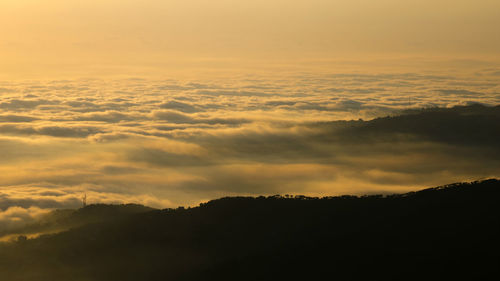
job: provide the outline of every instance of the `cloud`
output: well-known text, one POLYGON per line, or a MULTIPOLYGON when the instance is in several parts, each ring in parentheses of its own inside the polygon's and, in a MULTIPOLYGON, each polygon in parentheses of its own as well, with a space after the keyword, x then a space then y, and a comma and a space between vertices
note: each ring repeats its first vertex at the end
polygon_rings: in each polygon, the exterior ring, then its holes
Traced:
POLYGON ((158 148, 132 150, 128 159, 135 163, 145 163, 159 169, 174 169, 192 178, 169 188, 192 194, 206 194, 212 196, 227 194, 249 194, 293 192, 312 195, 348 193, 407 191, 418 186, 434 185, 451 181, 468 180, 498 175, 500 152, 495 135, 499 121, 489 117, 498 116, 499 108, 476 105, 446 109, 430 109, 408 113, 404 115, 370 120, 299 123, 290 126, 262 128, 258 127, 209 133, 205 132, 192 136, 186 135, 178 140, 197 144, 205 153, 180 153, 175 150, 164 151, 158 148), (472 124, 463 128, 462 124, 472 124), (445 128, 444 134, 438 133, 445 128))
POLYGON ((102 143, 106 142, 119 141, 127 139, 136 136, 136 135, 128 133, 110 132, 112 133, 99 133, 92 135, 89 139, 96 142, 102 142, 102 143))
POLYGON ((137 121, 143 118, 142 116, 126 114, 114 111, 108 111, 110 112, 101 113, 97 113, 83 114, 79 116, 74 119, 76 121, 94 121, 98 122, 117 123, 123 121, 137 121))
POLYGON ((15 92, 15 90, 10 88, 0 87, 0 94, 7 93, 11 93, 15 92))
POLYGON ((33 117, 29 116, 17 115, 0 115, 0 122, 16 123, 31 122, 40 119, 33 117))
POLYGON ((198 95, 217 96, 230 96, 251 97, 266 97, 272 95, 277 95, 273 93, 269 93, 250 91, 236 90, 232 91, 226 90, 198 90, 194 93, 198 95))
POLYGON ((181 123, 179 124, 186 123, 196 123, 196 120, 192 117, 188 115, 178 112, 170 110, 166 111, 157 111, 153 113, 154 118, 158 119, 165 120, 171 123, 181 123))
POLYGON ((24 197, 10 197, 5 194, 0 194, 0 210, 7 210, 13 206, 15 206, 26 209, 33 208, 31 207, 38 208, 46 209, 59 208, 74 208, 81 205, 81 200, 74 195, 70 196, 58 194, 55 197, 52 192, 50 193, 31 193, 32 197, 28 198, 24 197))
POLYGON ((144 162, 153 165, 161 166, 180 167, 194 167, 210 165, 213 162, 208 158, 190 154, 183 154, 166 151, 161 149, 149 148, 143 148, 130 152, 130 161, 135 162, 144 162))
POLYGON ((337 93, 341 93, 345 92, 348 93, 363 94, 367 94, 385 91, 385 89, 383 88, 330 88, 329 91, 337 93))
POLYGON ((193 113, 201 111, 197 106, 194 106, 190 104, 176 101, 170 101, 160 105, 160 108, 165 109, 169 109, 179 111, 186 113, 193 113))
POLYGON ((53 105, 59 103, 56 101, 46 100, 42 99, 36 100, 27 100, 13 99, 8 101, 0 103, 0 109, 14 110, 31 109, 38 107, 36 106, 45 105, 53 105))
POLYGON ((218 124, 231 125, 235 125, 252 122, 250 120, 242 118, 214 118, 200 117, 196 115, 189 115, 171 110, 164 110, 160 111, 155 111, 153 114, 153 118, 168 121, 169 123, 184 124, 209 124, 214 125, 218 124))
POLYGON ((312 103, 298 102, 294 104, 294 108, 301 110, 311 110, 326 111, 330 110, 329 108, 319 103, 312 103))
POLYGON ((438 92, 448 95, 459 95, 465 97, 475 97, 483 95, 483 93, 462 89, 439 89, 438 92))
POLYGON ((41 217, 50 211, 47 209, 43 209, 36 207, 23 208, 18 206, 14 206, 0 212, 0 236, 7 234, 14 230, 18 230, 27 225, 35 222, 41 217))
POLYGON ((98 133, 103 133, 104 131, 96 127, 84 126, 75 127, 53 126, 32 127, 30 126, 4 125, 0 125, 0 133, 7 135, 37 135, 57 137, 66 138, 85 138, 89 136, 94 135, 98 133))
POLYGON ((337 121, 299 124, 293 130, 283 131, 276 130, 264 133, 257 131, 244 131, 238 134, 209 135, 199 138, 200 143, 210 146, 209 151, 215 151, 222 149, 226 153, 231 151, 258 155, 260 154, 273 155, 274 153, 289 156, 296 153, 298 158, 317 155, 324 155, 325 151, 315 151, 315 145, 321 144, 328 150, 328 144, 335 145, 357 144, 366 145, 382 142, 413 142, 417 141, 428 142, 436 142, 451 145, 478 146, 488 146, 492 149, 497 148, 496 144, 500 142, 500 107, 489 107, 477 105, 443 109, 442 108, 410 111, 406 114, 389 117, 378 118, 370 121, 337 121))
POLYGON ((410 73, 374 74, 338 73, 334 74, 302 73, 292 75, 280 73, 279 77, 273 75, 247 78, 180 81, 175 80, 131 79, 104 80, 94 79, 39 82, 35 81, 2 83, 1 87, 12 90, 4 91, 0 97, 0 190, 6 194, 0 202, 2 210, 17 206, 25 209, 36 207, 41 209, 78 207, 81 194, 86 191, 94 202, 141 202, 159 207, 197 204, 202 201, 229 195, 290 193, 316 195, 407 191, 433 185, 499 175, 498 129, 498 108, 478 105, 500 105, 500 85, 491 75, 460 76, 410 73), (440 108, 417 109, 431 106, 440 108))
POLYGON ((343 101, 339 101, 336 105, 336 108, 342 110, 359 110, 363 107, 363 103, 358 101, 350 100, 341 100, 343 101))
POLYGON ((272 100, 274 101, 269 101, 265 102, 265 105, 268 106, 286 106, 292 106, 296 104, 298 102, 296 101, 288 101, 272 100))

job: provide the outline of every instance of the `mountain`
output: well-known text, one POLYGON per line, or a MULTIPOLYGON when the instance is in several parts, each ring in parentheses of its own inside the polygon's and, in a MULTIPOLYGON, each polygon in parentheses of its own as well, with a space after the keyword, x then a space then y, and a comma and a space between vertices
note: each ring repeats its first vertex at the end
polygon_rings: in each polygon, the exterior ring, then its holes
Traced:
POLYGON ((429 141, 451 145, 459 145, 471 148, 476 146, 489 149, 489 151, 498 155, 500 139, 500 106, 487 106, 478 104, 463 106, 457 106, 450 108, 425 108, 406 110, 395 115, 377 118, 367 121, 360 120, 352 121, 329 121, 313 123, 309 126, 321 128, 319 136, 315 136, 316 139, 329 140, 342 143, 373 143, 379 141, 407 141, 411 139, 422 141, 429 141))
MULTIPOLYGON (((314 198, 301 196, 241 197, 222 198, 202 204, 198 207, 132 212, 117 219, 89 223, 63 232, 3 245, 0 250, 0 274, 2 280, 22 281, 67 280, 77 281, 150 280, 430 280, 450 280, 460 278, 475 280, 495 279, 499 276, 500 244, 500 180, 491 179, 472 183, 460 183, 398 195, 349 196, 314 198)), ((113 213, 116 206, 91 206, 76 211, 83 214, 113 213)))
POLYGON ((34 234, 58 232, 93 223, 101 223, 109 221, 114 221, 127 218, 134 214, 142 213, 155 210, 152 208, 136 204, 106 205, 107 204, 94 204, 80 209, 58 209, 48 213, 40 218, 36 222, 6 231, 0 231, 0 237, 4 235, 23 234, 27 235, 34 234))

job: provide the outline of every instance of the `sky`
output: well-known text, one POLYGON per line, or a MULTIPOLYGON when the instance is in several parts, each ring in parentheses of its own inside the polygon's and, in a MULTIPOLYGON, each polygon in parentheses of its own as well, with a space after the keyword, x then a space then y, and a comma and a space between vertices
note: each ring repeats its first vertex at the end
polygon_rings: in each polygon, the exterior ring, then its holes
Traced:
MULTIPOLYGON (((500 2, 487 0, 469 1, 322 0, 254 1, 204 0, 85 0, 0 0, 0 171, 0 228, 14 227, 55 208, 79 208, 82 194, 87 193, 89 203, 139 203, 159 208, 195 205, 214 198, 241 195, 304 194, 312 196, 404 192, 452 182, 499 176, 498 146, 471 136, 448 137, 416 127, 403 131, 391 121, 380 128, 375 118, 399 114, 408 109, 463 106, 478 103, 491 106, 500 105, 500 2)), ((474 128, 496 128, 492 118, 475 119, 466 114, 454 123, 435 123, 458 131, 462 123, 480 122, 474 128)))
POLYGON ((171 75, 183 70, 187 72, 200 68, 207 71, 255 68, 264 68, 277 64, 295 65, 299 62, 363 61, 369 58, 429 58, 498 60, 500 47, 500 2, 493 0, 376 0, 271 0, 238 1, 222 0, 86 0, 1 0, 0 5, 0 67, 0 76, 23 79, 34 77, 54 78, 54 76, 127 75, 136 73, 148 75, 171 75))

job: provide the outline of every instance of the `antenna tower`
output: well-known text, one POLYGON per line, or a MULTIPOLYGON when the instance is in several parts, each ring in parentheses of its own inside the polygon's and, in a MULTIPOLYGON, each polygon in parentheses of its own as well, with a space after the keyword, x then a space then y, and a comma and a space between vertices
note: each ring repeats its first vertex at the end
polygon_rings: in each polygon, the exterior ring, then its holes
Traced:
POLYGON ((87 196, 85 192, 82 198, 82 203, 84 209, 87 205, 87 196))

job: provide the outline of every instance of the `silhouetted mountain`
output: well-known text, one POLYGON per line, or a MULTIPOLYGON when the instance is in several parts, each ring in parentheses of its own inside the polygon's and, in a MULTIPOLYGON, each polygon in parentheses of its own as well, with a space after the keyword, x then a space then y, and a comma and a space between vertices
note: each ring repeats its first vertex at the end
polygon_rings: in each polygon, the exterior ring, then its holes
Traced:
MULTIPOLYGON (((496 279, 499 275, 500 241, 500 180, 487 180, 479 182, 454 184, 400 195, 349 196, 314 198, 300 196, 242 197, 224 198, 205 203, 196 208, 156 210, 140 213, 135 212, 126 218, 93 223, 57 234, 5 245, 0 250, 0 276, 6 280, 52 280, 96 281, 131 280, 394 280, 450 280, 460 278, 475 280, 496 279)), ((115 209, 111 206, 90 206, 77 212, 93 215, 115 209)))
POLYGON ((498 153, 500 140, 500 106, 486 106, 478 104, 464 106, 458 106, 451 108, 432 108, 407 110, 397 115, 378 118, 368 121, 359 120, 355 121, 341 121, 321 122, 314 125, 326 129, 323 138, 332 138, 337 141, 371 143, 378 141, 394 141, 399 139, 406 141, 410 139, 438 142, 455 145, 487 146, 498 153), (334 130, 334 135, 327 129, 334 130))
POLYGON ((121 219, 128 218, 133 214, 144 213, 155 209, 148 207, 136 204, 109 205, 103 204, 93 204, 80 209, 63 209, 55 210, 45 215, 34 223, 24 226, 22 226, 17 229, 11 229, 7 232, 0 232, 0 235, 4 235, 13 233, 22 234, 41 233, 66 230, 92 223, 100 223, 110 221, 116 221, 121 219))
POLYGON ((491 107, 477 104, 466 106, 458 106, 451 108, 433 108, 407 111, 406 114, 390 117, 379 118, 371 121, 361 129, 367 132, 383 134, 389 132, 401 134, 413 134, 422 138, 429 140, 453 144, 478 145, 494 145, 497 149, 500 142, 500 106, 491 107))
POLYGON ((69 217, 65 221, 66 223, 70 223, 74 220, 80 224, 98 223, 121 219, 129 217, 134 214, 138 214, 147 212, 155 210, 154 208, 143 206, 144 205, 133 204, 109 205, 103 204, 93 204, 77 210, 69 217))

